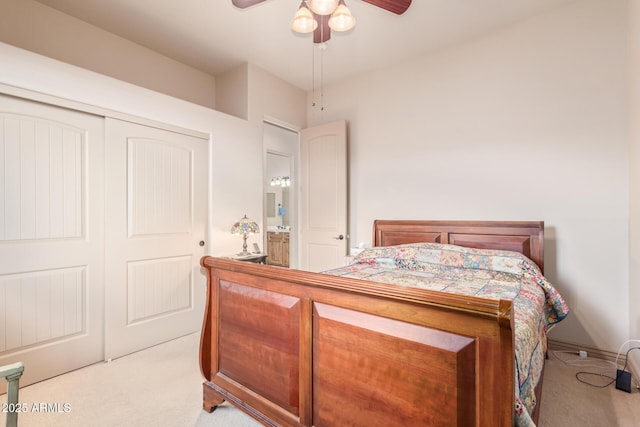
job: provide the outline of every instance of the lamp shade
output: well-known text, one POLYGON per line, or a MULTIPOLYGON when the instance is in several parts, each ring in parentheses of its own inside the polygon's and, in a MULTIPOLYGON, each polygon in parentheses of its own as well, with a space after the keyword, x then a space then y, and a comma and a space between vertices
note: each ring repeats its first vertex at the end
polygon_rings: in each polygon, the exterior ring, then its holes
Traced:
POLYGON ((312 14, 303 1, 300 6, 295 15, 291 23, 291 27, 293 31, 303 34, 313 32, 317 27, 317 23, 312 14))
POLYGON ((319 15, 329 15, 333 13, 338 5, 338 0, 309 0, 309 8, 315 13, 319 15))
POLYGON ((258 224, 253 220, 248 218, 245 213, 243 218, 240 219, 234 223, 231 229, 231 233, 234 234, 248 235, 257 234, 260 232, 258 224))
POLYGON ((260 233, 258 224, 254 221, 246 217, 246 213, 243 218, 235 222, 231 228, 231 233, 241 235, 243 239, 243 251, 237 254, 239 256, 247 256, 251 254, 247 250, 247 236, 250 235, 260 233))
POLYGON ((341 31, 347 31, 351 29, 355 26, 355 19, 351 14, 344 1, 345 0, 341 0, 337 8, 333 13, 328 23, 329 26, 332 30, 340 32, 341 31))

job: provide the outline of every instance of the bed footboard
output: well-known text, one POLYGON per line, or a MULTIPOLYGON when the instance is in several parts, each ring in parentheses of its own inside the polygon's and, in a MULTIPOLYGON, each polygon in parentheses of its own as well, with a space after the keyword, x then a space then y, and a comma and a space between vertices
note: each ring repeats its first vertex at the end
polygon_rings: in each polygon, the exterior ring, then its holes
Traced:
POLYGON ((201 260, 208 273, 207 303, 201 338, 200 361, 204 382, 203 407, 210 411, 226 400, 266 425, 317 426, 459 425, 504 426, 513 424, 514 385, 513 334, 510 302, 459 296, 340 277, 208 257, 201 260))

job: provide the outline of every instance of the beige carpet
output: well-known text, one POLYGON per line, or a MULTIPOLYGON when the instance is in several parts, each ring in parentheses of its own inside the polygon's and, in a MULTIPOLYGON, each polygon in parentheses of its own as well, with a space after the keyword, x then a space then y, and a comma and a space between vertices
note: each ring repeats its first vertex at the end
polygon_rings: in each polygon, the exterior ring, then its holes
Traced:
MULTIPOLYGON (((631 427, 640 426, 640 392, 634 387, 631 394, 617 389, 614 384, 600 388, 580 382, 576 377, 576 373, 583 372, 588 372, 615 377, 616 370, 611 363, 594 358, 580 359, 575 355, 551 352, 546 364, 539 427, 576 426, 587 427, 591 426, 596 427, 610 426, 631 427), (571 362, 570 366, 562 361, 571 362)), ((604 385, 610 382, 608 378, 581 374, 580 379, 596 385, 604 385)))
MULTIPOLYGON (((259 424, 226 403, 210 414, 201 410, 202 380, 198 363, 199 335, 193 334, 116 360, 110 363, 100 363, 20 389, 20 401, 26 403, 30 411, 19 415, 19 427, 110 427, 114 426, 157 427, 242 427, 259 426, 259 424), (31 412, 34 407, 46 408, 40 404, 58 403, 62 412, 31 412), (68 404, 66 413, 64 404, 68 404)), ((631 394, 616 390, 613 386, 597 388, 579 382, 574 376, 577 371, 601 371, 599 362, 594 359, 590 366, 572 367, 558 359, 572 360, 574 356, 563 354, 551 354, 545 373, 542 411, 539 427, 576 426, 640 426, 640 394, 635 388, 631 394)), ((5 424, 4 414, 0 414, 0 426, 5 424)), ((6 402, 6 395, 2 395, 0 402, 6 402)))

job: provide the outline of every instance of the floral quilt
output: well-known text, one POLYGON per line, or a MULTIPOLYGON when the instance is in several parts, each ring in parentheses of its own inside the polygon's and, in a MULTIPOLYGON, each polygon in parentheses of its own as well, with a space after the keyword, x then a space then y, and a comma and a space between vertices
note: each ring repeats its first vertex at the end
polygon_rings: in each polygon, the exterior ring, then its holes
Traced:
POLYGON ((458 246, 432 243, 411 244, 367 249, 357 255, 351 265, 324 272, 329 274, 445 292, 495 299, 512 300, 515 330, 516 398, 514 424, 520 426, 534 426, 530 416, 536 404, 534 389, 540 377, 546 351, 546 333, 569 314, 569 309, 560 294, 545 278, 535 263, 523 255, 516 252, 467 248, 458 246))

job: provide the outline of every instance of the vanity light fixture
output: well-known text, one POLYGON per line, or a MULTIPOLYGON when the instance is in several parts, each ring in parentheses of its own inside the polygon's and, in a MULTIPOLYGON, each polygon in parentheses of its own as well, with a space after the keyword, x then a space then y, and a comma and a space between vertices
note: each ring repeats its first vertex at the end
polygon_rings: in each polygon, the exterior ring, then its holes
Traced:
POLYGON ((271 186, 290 187, 290 177, 286 176, 279 176, 271 179, 270 183, 270 187, 271 186))

